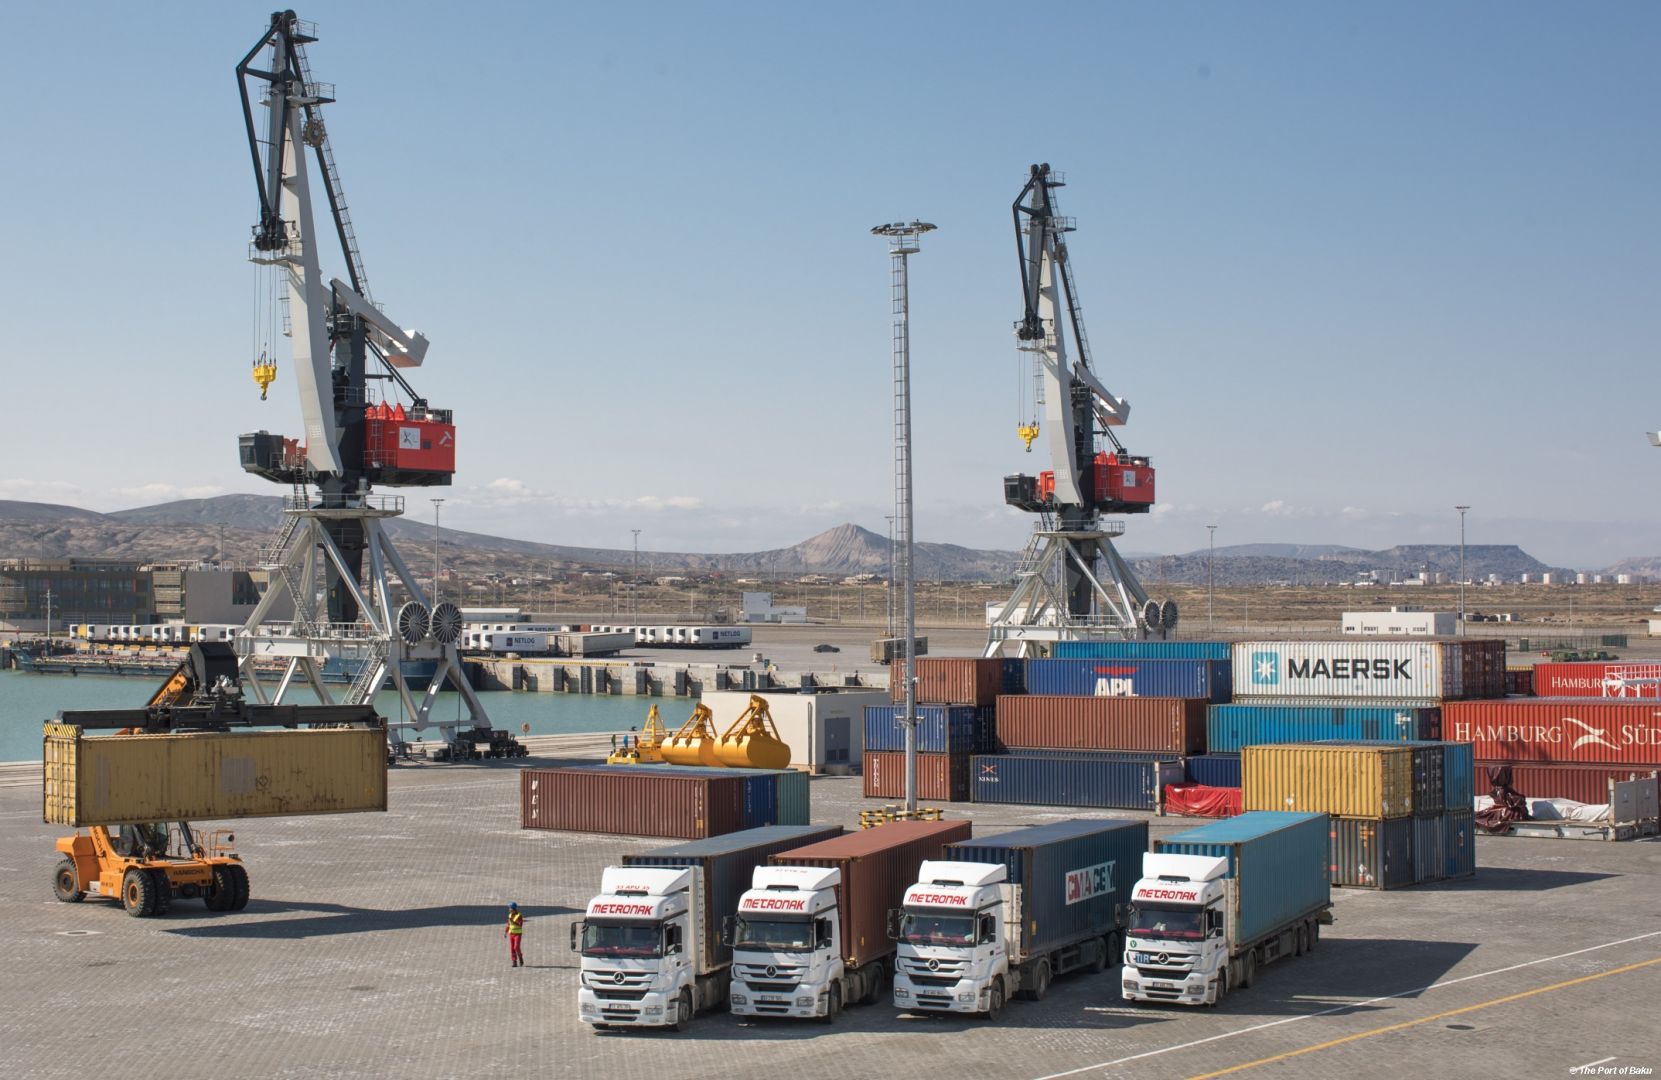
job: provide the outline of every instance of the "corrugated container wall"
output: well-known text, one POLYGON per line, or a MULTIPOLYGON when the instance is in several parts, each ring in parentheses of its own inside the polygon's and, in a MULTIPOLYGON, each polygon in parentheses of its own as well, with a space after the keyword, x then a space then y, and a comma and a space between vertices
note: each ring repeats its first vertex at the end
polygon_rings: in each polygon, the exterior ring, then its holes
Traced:
POLYGON ((1116 925, 1116 908, 1128 902, 1139 874, 1141 857, 1148 847, 1148 826, 1146 821, 1074 820, 1043 825, 950 845, 945 854, 947 860, 1005 865, 1010 883, 1020 887, 1019 921, 1023 956, 1098 928, 1116 925))
POLYGON ((1182 783, 1184 767, 1180 761, 1144 762, 1114 760, 1111 754, 1098 758, 1076 753, 1054 754, 974 756, 971 771, 971 799, 978 803, 1065 806, 1151 810, 1158 808, 1165 785, 1182 783))
POLYGON ((1200 756, 1186 758, 1186 777, 1189 783, 1215 787, 1239 788, 1241 784, 1241 757, 1237 754, 1209 754, 1200 756))
POLYGON ((1026 662, 1026 692, 1035 695, 1063 695, 1125 697, 1195 698, 1213 702, 1227 702, 1231 697, 1229 664, 1204 660, 1113 659, 1033 659, 1026 662))
MULTIPOLYGON (((966 753, 985 752, 994 749, 993 707, 966 705, 918 705, 917 745, 920 752, 943 753, 953 752, 966 753)), ((867 751, 904 751, 904 728, 900 721, 903 705, 867 706, 864 712, 864 746, 867 751)))
POLYGON ((1532 698, 1509 699, 1448 703, 1444 708, 1444 738, 1473 743, 1475 758, 1486 761, 1599 763, 1661 766, 1661 713, 1652 702, 1532 698))
POLYGON ((1330 905, 1328 820, 1325 814, 1271 812, 1245 814, 1154 841, 1155 852, 1228 858, 1231 875, 1237 878, 1231 939, 1241 944, 1251 943, 1280 926, 1330 905))
POLYGON ((1051 648, 1054 658, 1096 659, 1174 659, 1231 662, 1232 646, 1227 642, 1129 640, 1125 641, 1086 641, 1058 642, 1051 648))
POLYGON ((1397 746, 1326 744, 1282 744, 1244 748, 1243 752, 1243 808, 1248 811, 1288 810, 1367 818, 1409 817, 1413 812, 1413 761, 1411 748, 1397 746))
POLYGON ((1000 697, 995 720, 998 744, 1013 748, 1161 751, 1179 755, 1204 753, 1205 703, 1191 698, 1029 696, 1000 697))
POLYGON ((705 876, 703 929, 705 937, 704 956, 710 957, 712 965, 730 964, 731 950, 719 942, 723 917, 736 911, 740 896, 751 887, 754 868, 765 865, 769 856, 842 835, 841 825, 782 825, 747 830, 646 852, 623 855, 622 865, 632 867, 701 867, 705 876))
POLYGON ((1294 701, 1303 698, 1422 700, 1430 703, 1464 696, 1461 679, 1462 653, 1458 643, 1431 641, 1347 640, 1333 641, 1246 641, 1233 644, 1233 686, 1237 703, 1254 703, 1257 695, 1294 701))
MULTIPOLYGON (((918 796, 923 799, 961 802, 970 800, 971 756, 965 753, 919 753, 917 758, 918 796)), ((863 795, 867 798, 903 798, 905 794, 905 755, 901 751, 868 751, 863 756, 863 795)))
POLYGON ((1654 679, 1661 675, 1661 663, 1601 662, 1553 663, 1537 663, 1532 670, 1532 693, 1539 697, 1630 698, 1661 698, 1661 683, 1628 682, 1626 677, 1654 679))
POLYGON ((1246 745, 1338 739, 1365 740, 1411 740, 1440 738, 1441 716, 1439 708, 1342 707, 1227 705, 1212 705, 1207 714, 1207 750, 1212 753, 1237 752, 1246 745))
MULTIPOLYGON (((919 657, 915 661, 917 681, 915 701, 919 703, 989 706, 999 694, 1024 692, 1020 662, 1001 658, 919 657)), ((895 661, 890 666, 890 688, 892 702, 902 703, 904 699, 904 661, 895 661)))
POLYGON ((46 724, 43 745, 43 821, 66 826, 113 825, 160 821, 209 820, 387 810, 386 737, 382 728, 85 736, 77 725, 46 724))
POLYGON ((739 831, 743 827, 745 778, 655 769, 591 768, 521 769, 521 823, 526 828, 695 839, 739 831))
POLYGON ((1506 642, 1502 639, 1464 638, 1459 641, 1463 656, 1463 696, 1467 698, 1503 697, 1507 692, 1506 642))
POLYGON ((1447 836, 1447 828, 1444 813, 1426 816, 1416 816, 1413 820, 1414 829, 1411 850, 1414 881, 1420 883, 1436 881, 1444 877, 1447 861, 1445 847, 1447 836))
POLYGON ((1330 829, 1331 884, 1341 886, 1388 889, 1414 885, 1414 866, 1412 850, 1415 822, 1412 818, 1379 819, 1332 818, 1330 829))
POLYGON ((794 769, 769 770, 738 768, 649 764, 645 765, 594 766, 600 768, 636 769, 646 768, 673 772, 680 775, 739 776, 746 779, 744 815, 746 829, 770 825, 804 825, 809 823, 811 814, 809 773, 794 769))
POLYGON ((1442 877, 1448 881, 1475 875, 1476 866, 1474 813, 1469 810, 1447 812, 1441 817, 1444 827, 1443 851, 1445 860, 1442 877))
POLYGON ((1501 762, 1476 762, 1478 791, 1487 796, 1491 789, 1490 770, 1510 768, 1512 788, 1527 797, 1536 798, 1566 799, 1589 804, 1603 804, 1609 800, 1609 783, 1656 775, 1656 770, 1627 767, 1520 764, 1501 762))
POLYGON ((774 865, 837 867, 842 872, 839 909, 845 961, 853 967, 893 952, 894 946, 887 936, 887 912, 902 905, 905 891, 918 880, 918 870, 923 861, 941 858, 946 844, 970 839, 972 832, 969 821, 896 821, 773 856, 768 861, 774 865))

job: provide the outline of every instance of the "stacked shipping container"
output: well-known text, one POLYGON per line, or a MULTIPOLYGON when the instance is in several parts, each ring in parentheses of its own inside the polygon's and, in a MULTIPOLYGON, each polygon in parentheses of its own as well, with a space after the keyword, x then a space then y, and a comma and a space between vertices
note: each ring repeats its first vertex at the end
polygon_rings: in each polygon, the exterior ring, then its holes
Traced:
MULTIPOLYGON (((916 661, 918 796, 931 800, 967 801, 972 755, 993 748, 993 707, 1001 694, 1021 691, 1024 670, 1020 661, 997 658, 918 657, 916 661)), ((905 795, 904 753, 906 731, 901 721, 905 693, 904 662, 891 665, 891 698, 898 704, 865 708, 864 796, 899 799, 905 795)))
MULTIPOLYGON (((1483 793, 1487 793, 1487 771, 1505 765, 1512 766, 1512 787, 1526 796, 1602 803, 1608 800, 1608 781, 1645 776, 1661 769, 1661 705, 1651 698, 1585 697, 1514 698, 1451 703, 1443 713, 1446 737, 1472 743, 1483 793)), ((1535 685, 1552 688, 1587 688, 1591 678, 1601 687, 1603 676, 1564 671, 1568 668, 1605 668, 1619 665, 1538 665, 1535 685)))
POLYGON ((763 826, 808 824, 808 775, 792 770, 761 770, 693 767, 617 766, 595 765, 521 771, 521 828, 697 839, 763 826))

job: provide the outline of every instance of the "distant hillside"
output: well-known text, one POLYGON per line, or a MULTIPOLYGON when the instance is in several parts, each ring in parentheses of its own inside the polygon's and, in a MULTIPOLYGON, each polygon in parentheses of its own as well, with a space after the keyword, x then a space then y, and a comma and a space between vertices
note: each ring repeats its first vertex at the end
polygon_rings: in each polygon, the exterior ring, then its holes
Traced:
MULTIPOLYGON (((1256 544, 1233 545, 1216 548, 1216 557, 1258 557, 1304 559, 1322 558, 1335 555, 1366 554, 1363 549, 1334 545, 1310 545, 1265 543, 1256 544)), ((1188 553, 1195 556, 1206 555, 1205 548, 1188 553)))
MULTIPOLYGON (((1274 583, 1309 584, 1352 582, 1371 572, 1398 579, 1410 577, 1422 570, 1448 573, 1451 581, 1457 579, 1459 564, 1459 545, 1405 545, 1379 551, 1337 548, 1313 558, 1226 555, 1219 548, 1215 562, 1215 582, 1229 585, 1274 583)), ((1521 574, 1551 572, 1569 574, 1573 571, 1544 564, 1514 545, 1466 545, 1465 554, 1466 576, 1477 581, 1493 573, 1508 581, 1518 581, 1521 574)), ((1196 584, 1207 580, 1207 557, 1204 551, 1187 555, 1137 560, 1132 565, 1145 580, 1196 584)), ((1284 545, 1245 545, 1272 548, 1284 545)))

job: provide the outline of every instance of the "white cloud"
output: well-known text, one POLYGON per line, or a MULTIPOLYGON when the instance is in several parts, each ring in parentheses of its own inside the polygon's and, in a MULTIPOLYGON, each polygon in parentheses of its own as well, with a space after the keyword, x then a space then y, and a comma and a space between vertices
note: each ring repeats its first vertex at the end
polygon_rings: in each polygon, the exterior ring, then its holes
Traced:
POLYGON ((63 481, 54 481, 26 478, 0 478, 0 496, 23 501, 58 501, 82 498, 84 491, 78 485, 63 481))
POLYGON ((529 493, 529 488, 521 479, 503 477, 492 480, 486 486, 488 490, 511 495, 525 495, 529 493))

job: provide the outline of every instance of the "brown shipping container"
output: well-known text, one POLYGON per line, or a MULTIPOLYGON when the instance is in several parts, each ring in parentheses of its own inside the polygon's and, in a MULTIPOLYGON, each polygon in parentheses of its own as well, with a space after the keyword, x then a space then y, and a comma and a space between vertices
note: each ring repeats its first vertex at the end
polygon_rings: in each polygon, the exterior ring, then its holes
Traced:
POLYGON ((705 774, 678 775, 667 770, 645 769, 558 768, 521 770, 522 828, 695 839, 726 834, 743 829, 743 776, 724 777, 705 774))
POLYGON ((1507 699, 1445 703, 1443 711, 1443 735, 1446 740, 1472 742, 1476 759, 1480 761, 1638 765, 1649 767, 1661 766, 1661 706, 1654 701, 1557 698, 1511 698, 1507 699))
POLYGON ((193 821, 387 810, 386 741, 384 728, 85 736, 78 725, 47 724, 43 744, 43 821, 74 827, 165 821, 193 821))
POLYGON ((1207 702, 1199 699, 1138 697, 1093 697, 1030 695, 1007 695, 997 698, 996 731, 999 743, 1008 748, 1155 751, 1184 755, 1204 753, 1207 702))
POLYGON ((1244 811, 1324 812, 1336 816, 1376 819, 1405 817, 1413 814, 1413 746, 1399 745, 1316 743, 1247 746, 1242 749, 1242 802, 1244 811))
POLYGON ((1463 653, 1463 696, 1467 698, 1491 698, 1502 697, 1507 693, 1506 676, 1506 645, 1503 639, 1466 638, 1460 642, 1463 653))
POLYGON ((769 857, 770 865, 835 867, 841 871, 839 902, 845 962, 855 967, 893 953, 895 945, 887 936, 888 911, 900 907, 907 889, 916 882, 922 861, 941 859, 946 845, 971 839, 972 831, 969 821, 896 821, 769 857))
POLYGON ((1566 764, 1547 765, 1478 761, 1476 765, 1475 791, 1479 795, 1488 795, 1491 789, 1489 769, 1509 767, 1512 773, 1512 787, 1525 796, 1532 798, 1567 799, 1583 803, 1600 804, 1608 802, 1610 781, 1623 781, 1655 775, 1656 770, 1630 767, 1566 764))
MULTIPOLYGON (((970 754, 918 753, 918 796, 924 799, 964 802, 970 799, 970 776, 971 758, 970 754)), ((864 796, 868 798, 902 798, 905 794, 905 753, 895 751, 865 751, 863 759, 864 796)))
MULTIPOLYGON (((991 705, 1002 691, 1004 659, 995 658, 920 657, 916 661, 917 686, 915 699, 917 703, 938 704, 991 705)), ((891 701, 903 704, 905 684, 903 660, 893 661, 890 670, 891 701)))

